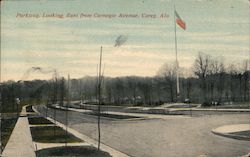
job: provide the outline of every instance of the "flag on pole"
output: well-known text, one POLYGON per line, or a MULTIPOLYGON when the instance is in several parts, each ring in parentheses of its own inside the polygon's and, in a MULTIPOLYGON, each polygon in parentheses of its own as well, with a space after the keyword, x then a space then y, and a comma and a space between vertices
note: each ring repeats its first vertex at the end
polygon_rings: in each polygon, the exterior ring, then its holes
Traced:
POLYGON ((181 28, 185 30, 186 28, 186 24, 185 23, 181 18, 177 12, 178 11, 175 11, 176 21, 176 22, 181 28))

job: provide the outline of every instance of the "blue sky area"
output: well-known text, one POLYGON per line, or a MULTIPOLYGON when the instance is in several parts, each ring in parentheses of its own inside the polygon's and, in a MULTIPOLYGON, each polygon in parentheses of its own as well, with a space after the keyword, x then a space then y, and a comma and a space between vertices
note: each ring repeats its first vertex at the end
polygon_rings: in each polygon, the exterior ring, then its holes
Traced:
MULTIPOLYGON (((175 62, 173 0, 101 0, 85 0, 63 1, 59 0, 43 1, 30 1, 32 0, 10 1, 1 1, 1 40, 2 62, 2 80, 20 80, 28 68, 38 66, 48 69, 57 69, 60 76, 65 76, 69 73, 74 78, 82 77, 88 75, 95 76, 97 71, 98 57, 101 45, 103 48, 103 60, 105 67, 105 76, 124 76, 128 75, 149 76, 154 76, 159 68, 165 63, 175 62), (119 47, 114 47, 116 38, 120 35, 127 36, 127 41, 119 47), (136 17, 123 18, 117 17, 121 14, 134 14, 139 15, 136 17), (94 17, 94 15, 112 14, 117 16, 112 18, 102 17, 94 17), (55 17, 43 17, 43 14, 54 14, 63 15, 63 18, 55 17), (156 18, 143 18, 141 14, 148 15, 152 15, 156 18), (80 14, 90 14, 93 16, 81 18, 80 14), (67 17, 67 14, 75 14, 77 17, 67 17), (160 17, 161 14, 166 14, 165 18, 160 17), (28 17, 22 17, 29 13, 28 17), (38 18, 29 16, 39 16, 38 18)), ((191 68, 199 51, 205 53, 222 60, 227 64, 234 63, 240 63, 244 60, 249 59, 250 47, 250 21, 249 16, 250 12, 250 0, 175 0, 176 9, 182 19, 186 22, 187 27, 186 31, 177 26, 178 55, 180 67, 191 68)), ((48 74, 43 74, 33 73, 28 79, 36 79, 34 78, 47 79, 52 77, 48 74)))

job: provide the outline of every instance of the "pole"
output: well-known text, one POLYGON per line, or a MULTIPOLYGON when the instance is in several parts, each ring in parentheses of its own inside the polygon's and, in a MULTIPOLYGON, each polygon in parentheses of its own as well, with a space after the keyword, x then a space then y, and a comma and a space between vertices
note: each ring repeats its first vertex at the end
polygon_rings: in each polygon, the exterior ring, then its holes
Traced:
MULTIPOLYGON (((68 88, 68 96, 67 94, 68 98, 67 97, 68 101, 66 105, 66 137, 68 134, 68 107, 70 103, 70 76, 68 73, 68 86, 67 84, 68 88)), ((67 146, 67 142, 66 141, 65 146, 67 146)))
POLYGON ((190 102, 191 104, 190 97, 190 85, 191 87, 189 78, 187 78, 187 94, 188 102, 190 111, 190 115, 192 118, 192 110, 191 105, 190 102))
MULTIPOLYGON (((0 155, 2 155, 2 98, 1 95, 2 97, 1 93, 2 93, 1 87, 0 88, 0 155)), ((1 68, 2 64, 1 53, 1 48, 0 51, 0 86, 1 86, 1 69, 2 67, 1 68)), ((0 15, 0 20, 1 18, 1 13, 0 15)))
POLYGON ((47 119, 48 115, 48 109, 49 105, 50 101, 49 103, 50 99, 50 95, 51 97, 50 90, 50 84, 48 79, 47 84, 49 90, 47 96, 47 101, 45 107, 45 115, 47 119))
POLYGON ((176 62, 176 92, 177 100, 175 101, 178 101, 180 92, 179 85, 179 71, 178 73, 179 69, 178 59, 177 48, 177 39, 176 26, 176 22, 175 7, 175 3, 174 6, 174 25, 175 39, 175 48, 176 62))
POLYGON ((98 150, 100 150, 100 140, 101 136, 100 127, 100 113, 101 97, 101 70, 102 66, 101 68, 102 62, 102 45, 101 47, 100 56, 99 67, 98 82, 98 150))
POLYGON ((56 111, 57 97, 57 76, 55 76, 55 82, 54 86, 55 84, 54 88, 55 92, 54 90, 54 108, 55 106, 54 111, 54 137, 56 133, 56 111))

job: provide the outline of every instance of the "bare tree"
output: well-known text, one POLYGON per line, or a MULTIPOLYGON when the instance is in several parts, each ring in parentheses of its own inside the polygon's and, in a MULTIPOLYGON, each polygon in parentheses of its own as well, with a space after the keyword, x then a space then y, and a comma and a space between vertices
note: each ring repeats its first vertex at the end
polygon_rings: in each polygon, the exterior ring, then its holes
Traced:
POLYGON ((232 101, 236 101, 236 89, 237 85, 236 83, 238 75, 238 72, 235 65, 234 64, 230 64, 227 69, 228 69, 227 71, 230 76, 229 82, 230 90, 230 100, 232 101))
POLYGON ((175 63, 171 63, 169 64, 167 63, 165 64, 161 67, 160 68, 157 73, 157 75, 163 78, 164 78, 164 79, 166 83, 166 87, 164 88, 167 88, 170 94, 170 101, 173 102, 174 102, 174 94, 176 75, 176 69, 177 71, 176 65, 175 63))
POLYGON ((244 60, 242 66, 241 71, 240 73, 242 74, 243 84, 244 88, 243 86, 243 99, 244 101, 248 101, 249 99, 249 93, 248 95, 249 87, 249 75, 250 71, 249 68, 249 64, 250 60, 244 60))
POLYGON ((200 52, 199 51, 198 55, 195 60, 194 65, 194 74, 199 78, 201 82, 201 86, 203 98, 203 102, 207 103, 208 100, 207 95, 207 76, 209 73, 209 67, 211 63, 211 58, 210 56, 200 52))
POLYGON ((219 65, 219 69, 218 74, 219 75, 218 82, 218 86, 219 96, 219 100, 217 101, 222 102, 222 98, 224 89, 225 79, 225 68, 223 63, 222 61, 219 65))
POLYGON ((218 75, 219 71, 219 64, 218 60, 212 60, 210 65, 208 73, 209 73, 210 77, 208 79, 208 87, 210 90, 210 101, 214 101, 214 90, 216 82, 216 76, 218 75))

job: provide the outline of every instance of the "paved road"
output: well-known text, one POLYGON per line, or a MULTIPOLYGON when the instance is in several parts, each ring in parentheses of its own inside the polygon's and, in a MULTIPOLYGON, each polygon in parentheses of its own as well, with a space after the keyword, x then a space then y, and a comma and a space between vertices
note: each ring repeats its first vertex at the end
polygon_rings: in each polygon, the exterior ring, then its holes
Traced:
MULTIPOLYGON (((244 155, 250 152, 250 141, 242 141, 218 136, 211 133, 211 130, 220 126, 224 125, 244 123, 250 123, 250 114, 233 114, 226 114, 206 115, 193 117, 170 119, 163 119, 136 120, 130 121, 114 120, 106 118, 101 120, 102 124, 101 126, 102 134, 102 142, 123 152, 131 156, 142 157, 180 157, 184 156, 189 157, 195 157, 201 155, 205 155, 213 157, 234 157, 244 155)), ((97 119, 96 117, 77 112, 69 111, 69 123, 70 127, 92 138, 97 138, 97 124, 96 126, 97 119)), ((57 111, 57 115, 56 119, 61 123, 65 123, 65 111, 57 111)), ((54 109, 49 109, 48 115, 52 115, 54 109)), ((39 107, 39 111, 45 113, 44 108, 39 107)))

